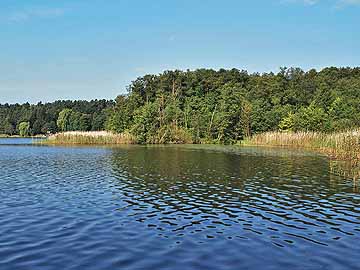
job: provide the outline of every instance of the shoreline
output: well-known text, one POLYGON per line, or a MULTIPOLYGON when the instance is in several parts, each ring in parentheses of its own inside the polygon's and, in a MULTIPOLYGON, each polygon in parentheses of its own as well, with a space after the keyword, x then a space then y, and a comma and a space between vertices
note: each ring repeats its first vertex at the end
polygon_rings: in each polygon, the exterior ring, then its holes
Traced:
MULTIPOLYGON (((279 147, 284 147, 294 149, 300 149, 312 151, 321 154, 326 155, 329 159, 349 162, 355 167, 360 167, 360 130, 355 130, 339 133, 331 133, 327 134, 323 133, 307 132, 298 133, 274 132, 261 133, 240 141, 233 145, 246 146, 279 147)), ((37 143, 48 145, 118 145, 135 144, 142 145, 137 142, 136 137, 127 132, 119 134, 106 131, 96 131, 84 132, 75 131, 59 133, 48 137, 41 137, 46 139, 37 143)), ((172 145, 181 144, 196 144, 194 143, 171 142, 166 144, 172 145)), ((201 145, 217 145, 207 142, 197 144, 201 145)))
MULTIPOLYGON (((298 141, 291 143, 287 142, 284 138, 289 139, 289 136, 296 136, 299 134, 293 133, 288 134, 284 133, 264 133, 255 135, 251 138, 239 141, 231 146, 239 147, 282 148, 292 150, 298 150, 307 151, 324 156, 331 162, 336 163, 336 174, 357 178, 360 178, 360 154, 357 150, 360 145, 352 145, 352 148, 342 149, 340 144, 336 144, 331 147, 312 142, 302 143, 298 141), (263 139, 273 135, 282 136, 280 140, 267 141, 263 139), (340 174, 338 172, 340 166, 340 174)), ((60 133, 49 136, 40 135, 27 137, 15 136, 0 137, 1 138, 8 138, 19 139, 23 138, 34 139, 43 139, 32 143, 36 145, 61 146, 85 146, 111 147, 131 145, 145 146, 170 145, 185 145, 214 146, 218 145, 223 146, 227 145, 206 142, 200 143, 181 143, 177 142, 162 144, 142 144, 137 142, 135 137, 128 133, 117 134, 105 131, 99 131, 95 132, 68 132, 60 133)), ((325 137, 324 133, 320 135, 325 137)), ((331 134, 327 134, 326 136, 331 136, 331 134)), ((338 132, 335 136, 339 136, 338 132)), ((359 140, 360 143, 360 135, 359 140)))
POLYGON ((343 158, 333 154, 334 151, 331 149, 320 149, 308 147, 303 147, 299 146, 295 147, 290 145, 270 145, 258 144, 240 143, 231 145, 204 143, 197 144, 193 143, 192 144, 186 143, 178 144, 180 143, 154 144, 124 143, 115 144, 105 143, 75 143, 77 142, 69 143, 50 143, 45 141, 37 142, 35 144, 48 146, 71 147, 73 146, 78 147, 115 147, 138 146, 174 146, 178 145, 185 146, 220 146, 247 147, 271 148, 284 149, 295 151, 305 151, 317 155, 322 156, 328 159, 330 163, 330 167, 329 171, 333 174, 346 178, 350 178, 355 181, 360 178, 360 166, 358 162, 354 163, 348 158, 343 158))
POLYGON ((268 132, 255 135, 247 140, 243 141, 243 145, 252 146, 260 146, 285 147, 295 149, 302 149, 312 151, 324 155, 332 162, 343 163, 344 171, 349 171, 351 176, 354 177, 360 178, 360 129, 348 131, 333 133, 305 132, 300 132, 296 133, 292 132, 268 132))

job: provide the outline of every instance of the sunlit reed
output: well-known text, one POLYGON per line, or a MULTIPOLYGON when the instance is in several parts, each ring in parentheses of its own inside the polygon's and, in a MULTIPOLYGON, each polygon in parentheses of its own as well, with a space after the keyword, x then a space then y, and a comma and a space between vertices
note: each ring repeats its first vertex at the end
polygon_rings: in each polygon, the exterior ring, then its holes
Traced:
POLYGON ((46 140, 45 140, 40 143, 47 144, 74 144, 72 145, 81 144, 87 145, 94 144, 104 144, 108 145, 115 144, 132 144, 136 142, 135 138, 131 134, 127 133, 116 134, 114 133, 103 131, 95 131, 87 132, 73 131, 68 132, 60 133, 51 136, 46 140))

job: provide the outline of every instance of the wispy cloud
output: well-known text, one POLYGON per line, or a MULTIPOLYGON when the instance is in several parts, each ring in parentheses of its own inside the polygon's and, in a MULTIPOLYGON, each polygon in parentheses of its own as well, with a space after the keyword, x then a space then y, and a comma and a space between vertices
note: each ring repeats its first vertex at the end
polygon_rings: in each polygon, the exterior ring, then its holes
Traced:
POLYGON ((28 8, 30 9, 26 9, 15 11, 6 16, 7 21, 16 23, 17 22, 24 22, 33 19, 40 18, 44 19, 49 19, 59 17, 64 15, 66 11, 64 8, 28 8))
POLYGON ((338 0, 336 6, 338 7, 342 7, 352 5, 360 5, 360 0, 338 0))
MULTIPOLYGON (((332 5, 336 7, 343 7, 353 5, 360 5, 360 0, 332 0, 333 4, 332 5)), ((295 3, 302 4, 308 6, 313 6, 322 2, 325 2, 322 0, 282 0, 281 3, 295 3)), ((330 2, 332 1, 327 1, 330 2)))
POLYGON ((319 0, 281 0, 281 3, 285 4, 289 4, 294 3, 303 4, 309 6, 315 5, 315 4, 319 2, 319 0))
POLYGON ((306 5, 314 5, 318 2, 320 1, 318 0, 302 0, 302 2, 306 5))

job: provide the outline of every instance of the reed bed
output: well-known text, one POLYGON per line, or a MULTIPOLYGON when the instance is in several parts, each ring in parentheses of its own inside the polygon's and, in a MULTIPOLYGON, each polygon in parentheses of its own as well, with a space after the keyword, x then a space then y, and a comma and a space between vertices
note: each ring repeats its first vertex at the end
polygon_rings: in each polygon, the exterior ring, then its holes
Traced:
POLYGON ((127 144, 132 144, 136 143, 135 137, 128 133, 117 134, 105 131, 95 131, 87 132, 73 131, 68 132, 58 133, 50 136, 47 140, 41 141, 42 144, 53 144, 62 145, 60 144, 69 145, 92 145, 90 144, 99 145, 104 145, 127 144))
POLYGON ((351 131, 332 133, 310 132, 269 132, 255 135, 247 141, 248 144, 259 145, 281 146, 298 147, 312 149, 327 154, 333 159, 346 160, 350 162, 352 166, 360 167, 360 129, 351 131))

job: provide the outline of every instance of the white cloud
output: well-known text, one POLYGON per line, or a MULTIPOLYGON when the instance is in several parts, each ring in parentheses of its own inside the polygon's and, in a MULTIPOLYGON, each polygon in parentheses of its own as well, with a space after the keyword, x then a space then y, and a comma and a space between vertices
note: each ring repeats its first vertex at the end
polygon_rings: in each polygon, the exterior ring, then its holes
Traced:
POLYGON ((172 42, 176 40, 176 36, 174 35, 170 35, 168 38, 169 41, 172 42))
POLYGON ((313 5, 317 3, 319 1, 317 0, 303 0, 301 1, 305 3, 303 4, 309 5, 313 5))
POLYGON ((354 5, 360 5, 360 0, 338 0, 337 2, 337 6, 341 6, 354 5))
MULTIPOLYGON (((338 7, 342 7, 352 5, 360 5, 360 0, 333 0, 333 6, 338 7)), ((303 4, 307 6, 312 6, 324 1, 325 0, 283 0, 280 2, 285 3, 298 3, 303 4)), ((328 2, 330 2, 329 0, 328 2)))
POLYGON ((310 6, 314 5, 320 1, 321 0, 282 0, 281 3, 298 3, 303 4, 309 6, 310 6))
POLYGON ((53 18, 63 16, 65 13, 65 9, 61 8, 30 8, 32 9, 27 9, 16 11, 6 16, 7 20, 11 22, 22 22, 30 20, 36 18, 53 18))

